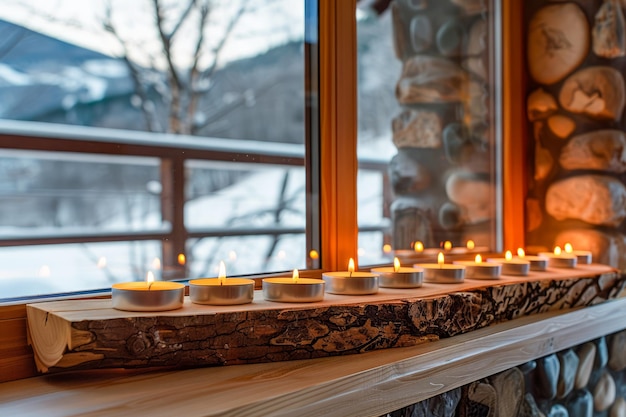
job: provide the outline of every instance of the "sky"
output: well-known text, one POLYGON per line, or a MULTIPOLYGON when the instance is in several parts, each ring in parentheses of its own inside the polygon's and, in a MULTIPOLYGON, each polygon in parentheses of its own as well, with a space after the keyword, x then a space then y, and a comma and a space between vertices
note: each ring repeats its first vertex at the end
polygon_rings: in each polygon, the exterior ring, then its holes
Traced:
MULTIPOLYGON (((111 5, 113 26, 128 43, 133 59, 143 65, 149 64, 160 51, 160 46, 155 28, 151 0, 3 0, 0 10, 0 18, 65 41, 112 56, 119 56, 122 52, 119 42, 102 28, 107 2, 111 5)), ((273 46, 295 39, 302 39, 304 35, 304 3, 292 0, 213 0, 216 6, 211 15, 210 28, 205 34, 206 41, 213 45, 221 40, 226 24, 242 2, 246 2, 246 12, 239 21, 228 41, 220 58, 223 63, 262 52, 273 46)), ((191 23, 182 26, 179 38, 175 38, 176 65, 186 66, 191 62, 193 49, 198 31, 191 23)), ((173 17, 178 15, 188 0, 161 0, 173 17)), ((212 62, 210 47, 205 54, 205 64, 212 62)), ((158 65, 165 64, 157 59, 158 65)))

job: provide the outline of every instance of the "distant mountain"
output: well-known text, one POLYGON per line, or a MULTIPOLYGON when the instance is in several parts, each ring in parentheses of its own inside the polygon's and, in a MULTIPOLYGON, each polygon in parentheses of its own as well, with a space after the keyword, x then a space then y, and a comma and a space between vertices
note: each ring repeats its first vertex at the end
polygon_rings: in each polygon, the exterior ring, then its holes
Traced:
MULTIPOLYGON (((133 84, 124 61, 59 40, 10 23, 0 19, 0 118, 139 130, 147 130, 143 116, 134 97, 133 84)), ((203 126, 198 134, 205 136, 298 143, 304 143, 304 53, 301 41, 278 46, 256 56, 230 63, 216 72, 212 79, 210 92, 200 101, 196 118, 203 126)), ((160 100, 160 96, 153 90, 152 99, 162 121, 167 120, 164 104, 160 100)), ((158 81, 150 88, 159 89, 158 81)))
POLYGON ((68 111, 78 104, 99 102, 107 97, 132 93, 132 84, 123 61, 47 36, 5 21, 0 20, 0 98, 0 118, 23 120, 40 121, 47 115, 61 110, 68 111))

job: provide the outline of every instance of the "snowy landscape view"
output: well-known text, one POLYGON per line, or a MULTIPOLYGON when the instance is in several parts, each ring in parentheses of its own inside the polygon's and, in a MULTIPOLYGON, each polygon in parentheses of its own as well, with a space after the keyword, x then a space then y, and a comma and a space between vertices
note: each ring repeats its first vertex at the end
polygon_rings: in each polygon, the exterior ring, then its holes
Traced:
MULTIPOLYGON (((132 137, 131 130, 168 133, 169 109, 159 101, 166 97, 164 75, 153 69, 143 73, 146 89, 140 94, 127 64, 121 58, 97 52, 0 19, 0 120, 0 135, 16 122, 21 128, 29 122, 74 125, 119 129, 119 137, 132 137)), ((0 160, 0 235, 4 239, 19 239, 37 236, 57 236, 87 233, 111 233, 168 231, 170 225, 162 220, 160 196, 159 158, 12 150, 3 150, 0 160)), ((270 141, 303 156, 305 105, 303 40, 291 37, 258 53, 221 64, 211 73, 210 82, 197 103, 198 112, 188 126, 199 138, 220 138, 254 148, 270 141)), ((303 167, 200 161, 190 161, 186 167, 185 222, 186 229, 279 227, 305 230, 306 223, 305 171, 303 167)), ((144 279, 148 270, 162 276, 161 243, 157 240, 15 246, 4 246, 0 251, 0 299, 108 288, 114 282, 144 279)), ((228 276, 305 268, 306 250, 304 233, 289 233, 274 239, 271 235, 193 238, 187 242, 187 272, 189 277, 215 276, 220 259, 225 261, 228 276)), ((395 152, 388 129, 394 101, 391 81, 398 73, 387 69, 389 61, 373 52, 382 43, 391 43, 389 33, 389 17, 363 22, 360 103, 366 103, 359 110, 368 114, 360 131, 359 157, 385 165, 395 152), (375 111, 373 100, 389 108, 384 112, 375 111)), ((361 171, 359 177, 359 224, 385 229, 389 222, 382 215, 382 171, 361 171)), ((359 262, 364 265, 382 262, 382 232, 363 233, 359 241, 359 262)))

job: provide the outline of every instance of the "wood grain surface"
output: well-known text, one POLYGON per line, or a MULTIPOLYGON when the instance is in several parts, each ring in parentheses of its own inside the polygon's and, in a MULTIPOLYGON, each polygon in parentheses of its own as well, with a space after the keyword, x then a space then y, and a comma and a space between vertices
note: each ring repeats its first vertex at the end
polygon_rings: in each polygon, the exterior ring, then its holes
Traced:
POLYGON ((170 312, 148 313, 131 313, 111 309, 110 300, 63 301, 29 305, 27 309, 30 339, 34 349, 37 366, 42 372, 92 368, 183 367, 196 367, 293 360, 364 353, 373 350, 412 346, 473 331, 497 323, 528 315, 597 304, 620 296, 626 284, 626 278, 607 266, 593 265, 569 270, 552 270, 527 277, 504 277, 498 280, 484 281, 468 280, 464 283, 448 285, 426 284, 421 288, 409 290, 382 289, 378 294, 366 296, 343 296, 327 294, 323 302, 295 304, 266 302, 259 294, 252 304, 229 307, 218 307, 192 304, 187 299, 184 308, 170 312))
POLYGON ((626 299, 618 299, 594 306, 565 311, 556 311, 519 318, 468 333, 413 347, 382 350, 352 356, 175 371, 135 370, 130 371, 110 370, 86 371, 56 374, 0 384, 0 415, 40 416, 135 416, 139 415, 164 416, 322 416, 363 417, 380 415, 520 364, 623 329, 626 325, 626 299))

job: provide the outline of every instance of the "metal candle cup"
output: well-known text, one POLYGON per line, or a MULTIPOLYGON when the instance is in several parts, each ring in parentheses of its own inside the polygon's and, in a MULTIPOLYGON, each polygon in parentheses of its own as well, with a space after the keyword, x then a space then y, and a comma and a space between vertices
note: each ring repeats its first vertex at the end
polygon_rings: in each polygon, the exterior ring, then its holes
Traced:
POLYGON ((379 288, 379 279, 377 275, 365 272, 357 272, 342 271, 338 272, 333 272, 323 273, 322 277, 326 285, 326 293, 345 295, 365 295, 378 293, 379 288))
POLYGON ((498 263, 485 262, 465 261, 454 261, 453 264, 465 266, 466 270, 465 274, 466 278, 477 279, 499 279, 501 274, 502 266, 498 263))
POLYGON ((292 278, 267 278, 262 280, 262 287, 264 298, 269 301, 292 303, 303 302, 315 302, 322 301, 324 297, 324 293, 325 281, 318 279, 304 278, 300 278, 296 281, 292 278))
POLYGON ((528 261, 530 264, 530 271, 546 271, 548 266, 548 258, 541 256, 526 256, 522 257, 515 258, 518 259, 528 261))
POLYGON ((489 262, 498 263, 502 264, 502 275, 511 275, 528 276, 530 269, 530 262, 526 260, 518 258, 509 260, 505 258, 488 258, 487 261, 489 262))
POLYGON ((413 267, 424 269, 424 281, 431 283, 460 283, 464 281, 465 273, 465 267, 461 265, 440 264, 429 263, 431 264, 417 264, 413 267))
POLYGON ((559 268, 575 268, 577 265, 577 256, 572 254, 564 253, 557 255, 551 252, 542 252, 538 255, 548 258, 550 267, 559 268))
POLYGON ((591 264, 592 262, 592 254, 590 251, 576 250, 572 252, 577 258, 577 263, 580 264, 591 264))
POLYGON ((379 280, 379 287, 388 288, 416 288, 422 286, 423 278, 423 268, 400 267, 397 270, 392 267, 380 267, 371 269, 372 273, 378 276, 379 280))
POLYGON ((244 304, 252 302, 254 293, 254 280, 249 279, 231 278, 226 278, 222 280, 219 278, 202 278, 189 281, 189 295, 192 302, 197 304, 218 305, 235 305, 244 304))
POLYGON ((151 282, 153 283, 139 282, 117 283, 112 285, 112 292, 111 296, 113 308, 126 311, 167 311, 181 308, 183 306, 185 285, 181 283, 162 281, 151 282))

